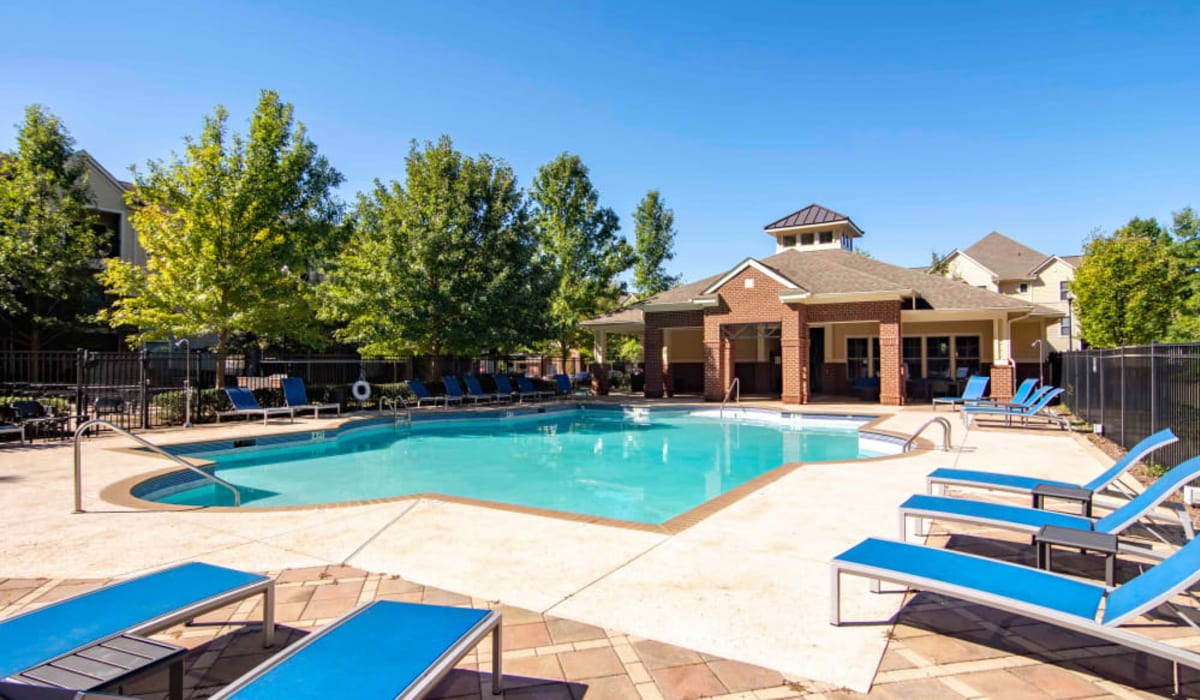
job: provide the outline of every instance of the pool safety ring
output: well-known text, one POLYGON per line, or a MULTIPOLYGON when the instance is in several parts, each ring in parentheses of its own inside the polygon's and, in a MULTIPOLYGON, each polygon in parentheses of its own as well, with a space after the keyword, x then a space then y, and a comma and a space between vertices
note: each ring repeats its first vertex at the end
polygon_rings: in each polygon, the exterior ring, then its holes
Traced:
POLYGON ((369 383, 363 380, 357 380, 352 386, 351 390, 354 398, 359 401, 365 401, 371 397, 371 389, 369 383))

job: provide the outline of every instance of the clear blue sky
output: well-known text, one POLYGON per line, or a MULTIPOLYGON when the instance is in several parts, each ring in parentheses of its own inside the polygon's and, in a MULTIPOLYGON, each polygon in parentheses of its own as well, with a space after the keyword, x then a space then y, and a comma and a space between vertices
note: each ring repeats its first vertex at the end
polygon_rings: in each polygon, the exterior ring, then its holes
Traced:
MULTIPOLYGON (((509 161, 526 187, 539 166, 565 150, 582 155, 605 204, 621 214, 624 233, 632 239, 631 213, 646 190, 658 187, 676 214, 678 236, 672 270, 692 280, 720 271, 748 255, 763 256, 774 251, 762 226, 814 201, 849 215, 868 233, 860 244, 881 260, 906 265, 925 264, 931 251, 964 247, 995 229, 1047 253, 1076 254, 1091 229, 1114 229, 1135 215, 1168 221, 1171 211, 1200 201, 1200 2, 676 3, 669 8, 646 2, 333 3, 40 3, 0 6, 0 125, 16 124, 26 104, 42 102, 63 118, 80 145, 121 177, 129 165, 168 156, 216 104, 224 104, 242 132, 261 87, 279 90, 329 160, 348 178, 340 193, 348 200, 376 179, 401 179, 409 142, 449 134, 464 153, 486 152, 509 161)), ((0 130, 0 150, 12 148, 14 129, 0 130)))

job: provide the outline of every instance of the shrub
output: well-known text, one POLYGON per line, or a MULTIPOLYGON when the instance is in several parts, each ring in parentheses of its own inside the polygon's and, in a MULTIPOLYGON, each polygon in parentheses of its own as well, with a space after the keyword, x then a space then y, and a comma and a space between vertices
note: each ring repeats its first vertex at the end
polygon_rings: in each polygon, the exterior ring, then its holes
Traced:
MULTIPOLYGON (((215 420, 216 412, 232 410, 232 405, 223 389, 193 389, 193 422, 215 420)), ((151 400, 151 405, 161 420, 172 423, 185 421, 185 394, 183 389, 158 393, 151 400)))
POLYGON ((0 396, 0 405, 4 406, 8 406, 17 401, 36 401, 40 403, 48 409, 60 414, 70 413, 70 402, 68 399, 59 397, 39 397, 24 395, 11 395, 7 396, 0 396))

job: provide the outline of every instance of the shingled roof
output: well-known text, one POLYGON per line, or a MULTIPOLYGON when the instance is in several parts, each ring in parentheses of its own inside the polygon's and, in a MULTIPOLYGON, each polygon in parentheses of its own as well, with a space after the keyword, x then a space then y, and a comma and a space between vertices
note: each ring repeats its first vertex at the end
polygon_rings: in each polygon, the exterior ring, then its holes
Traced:
MULTIPOLYGON (((919 297, 934 310, 1024 309, 1040 314, 1055 315, 1057 311, 968 285, 962 282, 916 270, 893 265, 840 249, 801 251, 790 249, 757 261, 812 295, 840 295, 888 292, 919 297)), ((679 304, 703 296, 705 291, 728 273, 722 273, 672 289, 644 300, 642 305, 679 304)))
POLYGON ((767 232, 778 229, 785 229, 811 225, 830 224, 844 221, 853 224, 848 216, 814 203, 773 222, 764 227, 767 232))
POLYGON ((1002 234, 993 231, 962 252, 988 268, 1000 279, 1027 279, 1033 277, 1033 270, 1047 259, 1047 255, 1020 243, 1002 234))

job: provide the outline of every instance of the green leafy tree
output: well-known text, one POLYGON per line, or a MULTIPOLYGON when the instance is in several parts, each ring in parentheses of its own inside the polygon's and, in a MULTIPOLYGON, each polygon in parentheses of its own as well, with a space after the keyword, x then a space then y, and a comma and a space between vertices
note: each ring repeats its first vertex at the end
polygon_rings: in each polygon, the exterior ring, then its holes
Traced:
MULTIPOLYGON (((131 344, 178 335, 216 335, 218 353, 226 352, 232 332, 249 332, 261 339, 286 338, 308 344, 321 343, 315 331, 314 294, 309 278, 339 248, 343 237, 342 208, 332 193, 343 177, 320 155, 302 123, 293 121, 293 108, 272 91, 263 91, 245 137, 229 131, 227 111, 219 106, 206 119, 199 139, 187 137, 183 155, 174 154, 169 162, 151 161, 144 175, 135 172, 135 189, 126 197, 134 210, 131 219, 148 257, 144 268, 116 260, 110 261, 102 277, 110 292, 119 297, 105 317, 113 326, 134 326, 131 344)), ((222 366, 218 363, 218 385, 223 384, 222 366)))
POLYGON ((36 351, 58 333, 80 327, 88 310, 80 300, 99 296, 93 273, 101 252, 101 236, 94 230, 84 157, 76 152, 74 142, 60 120, 39 104, 26 108, 24 123, 19 126, 16 151, 0 154, 0 313, 11 334, 36 351))
POLYGON ((429 374, 436 374, 443 354, 474 354, 486 349, 510 350, 545 338, 546 284, 534 262, 536 247, 528 211, 510 166, 489 156, 468 157, 454 149, 450 137, 442 136, 436 144, 412 145, 407 160, 406 183, 377 184, 369 195, 359 195, 354 238, 332 265, 323 288, 323 317, 346 325, 335 333, 339 339, 360 344, 364 354, 421 353, 430 357, 429 374))
POLYGON ((589 177, 588 170, 579 156, 563 153, 539 169, 532 188, 533 216, 539 248, 539 264, 548 272, 551 282, 549 319, 551 334, 565 363, 572 348, 580 347, 589 336, 579 322, 614 307, 625 288, 617 277, 634 264, 634 253, 626 240, 618 235, 619 221, 614 211, 599 205, 599 196, 589 177))
POLYGON ((668 275, 664 267, 665 263, 674 257, 673 247, 675 235, 673 210, 667 208, 658 190, 650 190, 641 201, 634 213, 635 227, 636 257, 634 264, 634 283, 640 296, 645 297, 668 290, 679 283, 679 277, 668 275))
POLYGON ((1095 232, 1085 246, 1084 258, 1071 284, 1084 341, 1096 348, 1146 343, 1164 338, 1170 325, 1181 287, 1180 269, 1168 235, 1152 220, 1132 219, 1128 225, 1107 236, 1095 232))
POLYGON ((1200 340, 1200 218, 1192 208, 1186 207, 1173 213, 1172 237, 1174 241, 1175 256, 1181 266, 1183 277, 1183 296, 1167 338, 1174 341, 1187 342, 1200 340))
POLYGON ((949 254, 945 255, 940 255, 935 251, 931 251, 931 262, 927 271, 929 274, 941 276, 948 276, 950 271, 949 264, 949 254))

